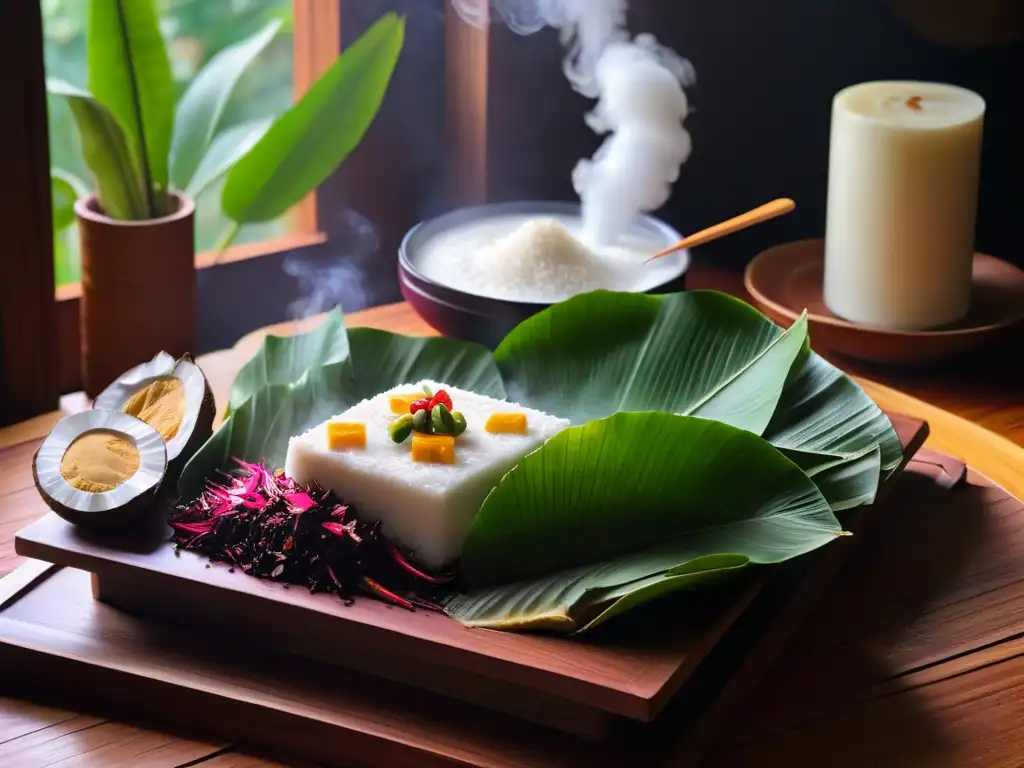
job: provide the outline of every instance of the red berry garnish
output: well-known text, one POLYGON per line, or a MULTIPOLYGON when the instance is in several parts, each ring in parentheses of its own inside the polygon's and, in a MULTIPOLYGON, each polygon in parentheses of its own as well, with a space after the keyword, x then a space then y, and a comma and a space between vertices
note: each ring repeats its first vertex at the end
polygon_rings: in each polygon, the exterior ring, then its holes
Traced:
POLYGON ((432 412, 435 406, 439 404, 444 404, 449 411, 451 411, 453 407, 452 400, 445 390, 438 390, 429 401, 429 410, 432 412))
POLYGON ((414 401, 410 404, 410 413, 414 414, 421 410, 431 410, 430 399, 426 398, 421 398, 421 399, 414 401))

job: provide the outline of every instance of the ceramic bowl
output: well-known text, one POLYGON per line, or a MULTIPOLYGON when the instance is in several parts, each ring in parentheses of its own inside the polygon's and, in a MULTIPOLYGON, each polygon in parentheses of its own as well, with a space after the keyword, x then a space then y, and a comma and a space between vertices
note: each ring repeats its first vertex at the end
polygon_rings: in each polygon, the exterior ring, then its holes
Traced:
MULTIPOLYGON (((421 247, 431 238, 449 229, 488 218, 505 215, 554 216, 580 216, 580 207, 578 203, 518 201, 462 208, 420 223, 408 231, 400 246, 398 267, 400 288, 405 299, 426 322, 443 335, 480 343, 492 349, 518 324, 551 304, 502 300, 470 293, 443 285, 428 278, 416 266, 421 247)), ((690 259, 688 251, 666 256, 672 268, 666 271, 667 278, 650 289, 646 293, 668 293, 683 290, 690 259)), ((634 225, 634 230, 645 235, 660 249, 681 240, 681 235, 669 225, 651 216, 640 216, 634 225)))

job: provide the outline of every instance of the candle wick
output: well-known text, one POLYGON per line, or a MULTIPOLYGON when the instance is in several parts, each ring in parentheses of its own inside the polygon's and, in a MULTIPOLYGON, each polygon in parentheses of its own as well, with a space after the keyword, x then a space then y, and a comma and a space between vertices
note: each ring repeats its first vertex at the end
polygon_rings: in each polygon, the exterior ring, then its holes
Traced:
POLYGON ((910 109, 914 111, 920 111, 923 109, 922 104, 922 96, 914 96, 909 98, 906 102, 906 106, 910 109))

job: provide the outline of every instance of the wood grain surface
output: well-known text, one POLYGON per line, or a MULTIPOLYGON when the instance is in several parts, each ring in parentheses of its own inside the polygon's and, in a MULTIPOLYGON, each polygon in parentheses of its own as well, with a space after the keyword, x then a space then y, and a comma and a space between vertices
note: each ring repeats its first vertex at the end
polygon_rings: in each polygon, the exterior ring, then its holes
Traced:
MULTIPOLYGON (((790 679, 802 681, 787 701, 751 696, 752 708, 712 764, 718 766, 793 764, 821 765, 811 758, 825 754, 829 765, 861 765, 1016 768, 1024 764, 1024 736, 1018 726, 1024 691, 1024 618, 1015 599, 1022 590, 1012 558, 1022 556, 1021 511, 1009 494, 988 485, 986 477, 1024 497, 1024 407, 1019 350, 1008 351, 967 365, 921 369, 878 368, 832 358, 853 374, 882 407, 928 420, 931 428, 930 446, 967 461, 976 471, 971 485, 950 490, 936 482, 936 503, 905 526, 901 546, 881 553, 888 536, 863 549, 843 581, 848 584, 842 601, 829 594, 811 620, 810 631, 779 665, 761 690, 778 696, 790 679), (844 665, 830 665, 818 676, 802 660, 804 652, 825 659, 830 642, 844 658, 844 665), (842 610, 848 601, 860 611, 878 604, 884 612, 864 618, 842 610), (828 631, 829 612, 847 622, 828 631), (936 539, 948 539, 938 554, 930 555, 936 539), (804 701, 826 702, 810 714, 804 701)), ((138 739, 159 750, 162 724, 153 731, 137 726, 103 754, 83 736, 62 735, 59 725, 83 716, 72 710, 43 707, 15 698, 0 700, 0 766, 53 765, 63 753, 69 766, 182 765, 174 757, 139 763, 138 739), (76 745, 49 758, 44 750, 18 760, 7 759, 33 734, 52 728, 53 739, 76 745)), ((39 442, 60 415, 56 413, 0 430, 0 573, 22 562, 13 553, 13 533, 48 512, 33 490, 27 465, 39 442)), ((259 344, 259 333, 241 340, 236 348, 208 355, 199 360, 223 400, 234 373, 259 344)), ((370 325, 413 335, 431 332, 405 305, 391 305, 346 318, 349 325, 370 325)), ((173 738, 172 743, 202 752, 205 766, 278 766, 228 750, 219 742, 173 738)), ((708 269, 695 271, 691 285, 742 293, 742 276, 708 269)), ((949 475, 938 458, 921 455, 911 470, 932 480, 949 475)), ((112 721, 98 719, 70 733, 83 733, 112 721)), ((82 407, 73 397, 64 399, 65 408, 82 407)), ((273 329, 279 334, 294 330, 291 323, 273 329)))
MULTIPOLYGON (((1021 541, 1019 527, 1024 505, 976 475, 952 489, 934 481, 930 457, 914 463, 889 500, 890 520, 885 535, 865 536, 855 556, 812 614, 806 629, 732 719, 722 746, 704 765, 714 768, 756 764, 819 768, 823 759, 840 768, 876 765, 897 768, 1019 767, 1024 751, 1016 704, 1024 694, 1024 644, 1019 637, 1020 611, 1013 598, 1022 591, 1020 570, 1010 567, 1021 541), (932 528, 927 545, 918 546, 921 528, 932 528), (946 636, 960 637, 961 645, 944 649, 946 636)), ((0 594, 0 637, 12 691, 57 697, 61 711, 17 708, 10 717, 16 733, 34 733, 56 720, 52 733, 59 739, 70 710, 98 700, 97 679, 83 673, 83 663, 104 668, 106 710, 71 721, 69 727, 110 728, 80 745, 83 750, 104 749, 111 734, 127 740, 117 753, 128 766, 141 754, 136 741, 153 750, 170 749, 165 733, 181 734, 174 749, 219 751, 225 746, 212 737, 176 726, 186 702, 175 691, 180 685, 203 689, 210 698, 188 701, 189 710, 238 735, 241 744, 274 742, 330 764, 572 766, 688 764, 654 762, 652 754, 593 747, 551 731, 409 690, 402 696, 391 682, 365 679, 294 659, 266 665, 251 647, 212 643, 203 635, 159 629, 89 599, 89 575, 68 569, 54 573, 35 589, 12 601, 0 594), (108 713, 129 717, 130 726, 102 719, 108 713), (42 657, 32 651, 39 646, 56 655, 42 657)), ((88 756, 83 765, 111 764, 88 756)), ((178 765, 170 759, 153 765, 178 765)))
MULTIPOLYGON (((157 518, 151 528, 127 536, 92 538, 51 513, 17 534, 18 553, 92 573, 94 596, 137 617, 161 620, 168 626, 194 625, 196 630, 241 639, 246 643, 372 674, 494 709, 594 740, 609 737, 621 718, 650 722, 676 697, 703 701, 702 717, 674 718, 673 732, 711 730, 701 720, 725 711, 721 693, 724 687, 741 694, 774 658, 761 647, 760 636, 770 634, 770 643, 785 642, 870 527, 870 522, 897 510, 886 502, 847 514, 843 524, 855 535, 781 569, 761 569, 726 594, 679 596, 684 610, 665 609, 640 611, 629 627, 612 625, 584 640, 469 630, 445 616, 428 612, 407 613, 373 600, 356 600, 351 607, 332 597, 252 578, 190 551, 178 553, 167 542, 171 531, 157 518), (720 644, 736 649, 723 657, 720 644), (756 667, 746 657, 758 657, 756 667)), ((920 422, 893 415, 892 419, 907 457, 914 455, 925 439, 926 427, 920 422)), ((880 491, 880 498, 888 497, 888 484, 880 491)))

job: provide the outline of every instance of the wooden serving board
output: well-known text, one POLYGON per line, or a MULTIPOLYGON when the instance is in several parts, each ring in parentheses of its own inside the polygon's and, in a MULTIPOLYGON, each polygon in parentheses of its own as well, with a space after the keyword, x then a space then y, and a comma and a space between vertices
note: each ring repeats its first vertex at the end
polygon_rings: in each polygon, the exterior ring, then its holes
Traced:
MULTIPOLYGON (((1024 573, 1024 503, 970 471, 966 482, 950 487, 963 473, 963 465, 924 449, 897 484, 871 530, 759 684, 746 693, 701 768, 748 768, 753 765, 820 768, 825 755, 830 768, 968 768, 1019 768, 1024 760, 1024 735, 1019 728, 1020 702, 1024 700, 1024 573)), ((651 746, 625 755, 621 746, 605 747, 400 686, 260 652, 248 643, 234 645, 184 627, 160 629, 91 599, 88 574, 32 561, 0 583, 0 693, 88 712, 88 717, 17 702, 0 700, 0 766, 42 765, 65 758, 77 765, 179 766, 226 747, 280 755, 292 766, 302 757, 334 765, 591 766, 684 766, 688 736, 680 730, 680 744, 651 746), (90 728, 110 715, 134 725, 110 722, 90 728)), ((209 765, 238 765, 235 751, 212 760, 209 765)))
MULTIPOLYGON (((348 608, 335 598, 254 579, 190 553, 175 555, 164 528, 118 541, 92 539, 51 514, 17 535, 17 553, 91 573, 92 594, 123 611, 109 614, 107 605, 88 605, 88 611, 117 616, 158 643, 173 643, 173 627, 191 626, 212 639, 204 645, 227 649, 227 659, 241 649, 270 660, 269 666, 314 687, 337 680, 331 695, 351 689, 350 708, 370 690, 384 690, 395 700, 427 700, 429 712, 457 718, 464 708, 493 723, 496 733, 531 728, 525 721, 543 722, 557 754, 559 739, 579 750, 580 736, 595 744, 592 758, 600 763, 621 748, 633 755, 639 743, 657 751, 685 734, 685 748, 696 756, 709 744, 727 712, 771 661, 861 537, 842 540, 784 566, 759 570, 727 592, 684 594, 648 607, 635 622, 615 624, 583 640, 466 629, 444 616, 422 611, 411 613, 364 598, 348 608)), ((63 588, 79 602, 84 584, 80 572, 66 571, 48 578, 35 592, 52 598, 63 588)), ((925 423, 891 415, 907 456, 914 455, 928 434, 925 423)), ((856 534, 887 504, 881 499, 874 506, 853 511, 842 522, 856 534)), ((147 666, 147 685, 175 685, 166 675, 156 680, 147 666)))

